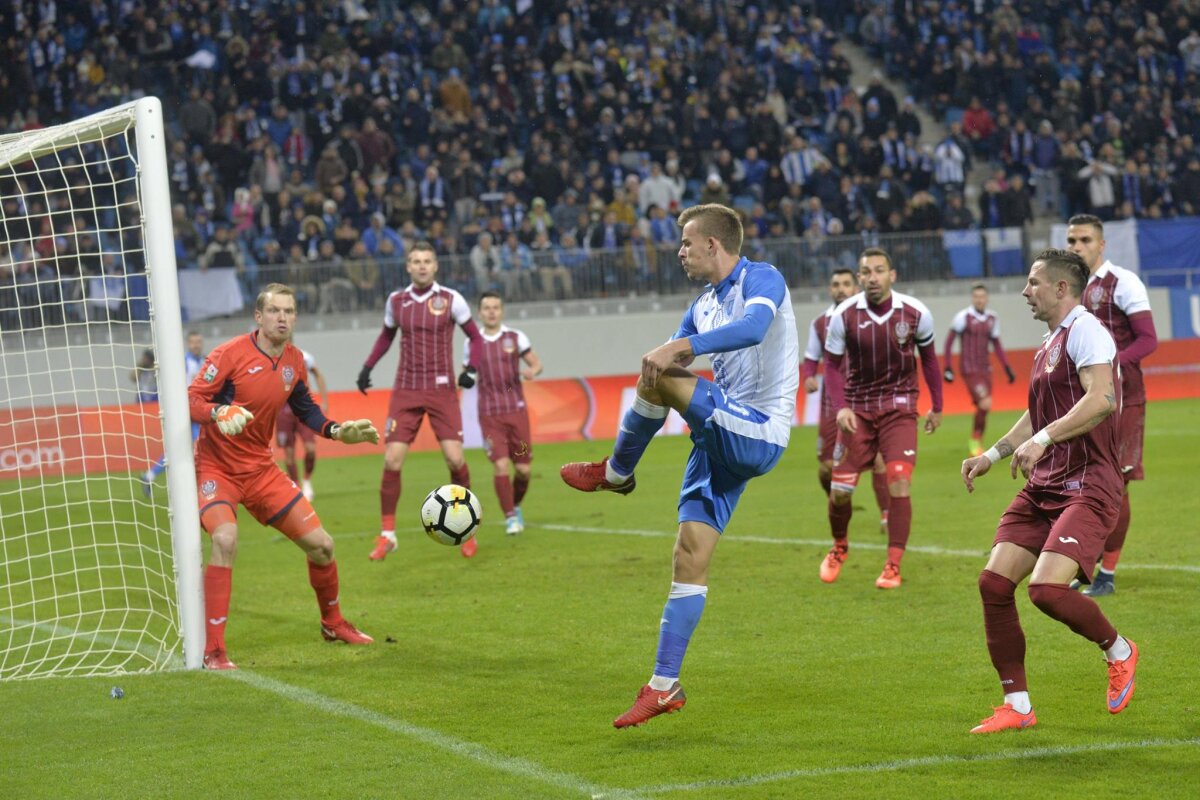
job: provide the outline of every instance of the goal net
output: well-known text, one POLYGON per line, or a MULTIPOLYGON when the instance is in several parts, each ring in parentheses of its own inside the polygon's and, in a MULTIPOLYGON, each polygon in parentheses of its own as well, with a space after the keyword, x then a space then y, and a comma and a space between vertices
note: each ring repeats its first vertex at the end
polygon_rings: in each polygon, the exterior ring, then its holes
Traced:
POLYGON ((0 136, 0 680, 57 676, 87 676, 199 666, 204 647, 198 521, 184 374, 182 335, 160 102, 147 98, 59 126, 0 136), (142 474, 165 453, 171 468, 154 485, 143 482, 142 474))

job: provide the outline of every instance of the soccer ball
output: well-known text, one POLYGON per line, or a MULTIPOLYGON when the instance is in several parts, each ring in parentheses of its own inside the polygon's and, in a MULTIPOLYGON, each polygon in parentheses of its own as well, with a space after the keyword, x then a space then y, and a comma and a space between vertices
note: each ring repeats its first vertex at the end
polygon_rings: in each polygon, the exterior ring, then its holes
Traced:
POLYGON ((477 497, 467 488, 454 484, 448 484, 431 491, 423 502, 421 508, 421 523, 429 537, 436 542, 450 546, 461 545, 472 537, 482 518, 482 509, 477 497))

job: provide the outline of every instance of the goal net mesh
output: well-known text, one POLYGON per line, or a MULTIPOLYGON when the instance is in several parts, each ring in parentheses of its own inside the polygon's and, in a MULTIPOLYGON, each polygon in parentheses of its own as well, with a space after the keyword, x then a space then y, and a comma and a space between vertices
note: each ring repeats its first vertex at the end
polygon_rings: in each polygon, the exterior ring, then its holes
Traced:
POLYGON ((92 676, 163 669, 179 664, 181 648, 167 494, 162 482, 147 484, 142 475, 162 454, 162 428, 157 401, 157 355, 182 359, 183 353, 159 354, 155 345, 154 314, 146 271, 144 216, 170 213, 170 209, 143 207, 133 105, 54 127, 0 136, 0 680, 60 676, 92 676))

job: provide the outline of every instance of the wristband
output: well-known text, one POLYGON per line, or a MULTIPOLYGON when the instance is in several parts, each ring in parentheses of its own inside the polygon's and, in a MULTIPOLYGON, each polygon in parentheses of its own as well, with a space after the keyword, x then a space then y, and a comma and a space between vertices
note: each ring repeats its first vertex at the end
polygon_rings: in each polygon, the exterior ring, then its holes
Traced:
POLYGON ((1002 459, 1003 457, 996 447, 993 446, 982 455, 993 465, 1002 459))
POLYGON ((1032 440, 1044 448, 1048 448, 1055 443, 1047 432, 1046 428, 1044 428, 1033 435, 1032 440))

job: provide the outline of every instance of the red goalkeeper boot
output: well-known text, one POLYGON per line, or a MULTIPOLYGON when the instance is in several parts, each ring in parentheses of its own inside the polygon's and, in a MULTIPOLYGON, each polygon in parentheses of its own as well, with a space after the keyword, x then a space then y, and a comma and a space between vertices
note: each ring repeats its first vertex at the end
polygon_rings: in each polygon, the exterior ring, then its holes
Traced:
POLYGON ((205 653, 203 657, 203 665, 206 670, 237 670, 237 665, 228 658, 227 652, 223 649, 215 649, 205 653))
POLYGON ((338 641, 353 645, 366 645, 374 642, 373 638, 357 629, 348 621, 344 619, 336 623, 328 624, 322 621, 321 628, 321 633, 324 639, 331 642, 338 641))
POLYGON ((648 685, 643 686, 630 709, 614 720, 613 725, 618 729, 638 726, 661 714, 674 712, 682 709, 686 702, 686 696, 677 680, 669 690, 659 692, 648 685))
POLYGON ((624 495, 631 493, 636 487, 635 477, 631 474, 625 482, 618 484, 607 481, 606 470, 609 459, 605 459, 599 462, 574 462, 561 466, 560 474, 564 482, 571 487, 584 492, 609 491, 624 495))

